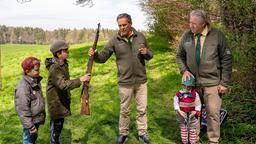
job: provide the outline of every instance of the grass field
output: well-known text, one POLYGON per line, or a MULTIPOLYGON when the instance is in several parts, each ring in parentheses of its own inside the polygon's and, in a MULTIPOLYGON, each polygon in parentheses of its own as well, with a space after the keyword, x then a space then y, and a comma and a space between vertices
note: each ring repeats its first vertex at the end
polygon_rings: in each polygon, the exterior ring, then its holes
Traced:
MULTIPOLYGON (((80 96, 81 88, 72 91, 72 116, 66 118, 61 136, 61 144, 79 143, 84 144, 114 144, 118 135, 119 105, 119 100, 117 84, 115 58, 113 55, 105 64, 100 64, 94 63, 93 70, 92 79, 90 83, 90 100, 91 116, 82 116, 79 114, 80 110, 80 96)), ((180 77, 175 60, 175 51, 167 46, 168 44, 154 40, 149 40, 154 53, 154 58, 147 63, 148 85, 148 131, 153 144, 165 144, 180 143, 179 132, 172 103, 172 98, 177 90, 180 89, 180 77)), ((18 144, 22 143, 22 126, 15 111, 14 104, 14 89, 21 77, 21 69, 20 64, 23 59, 28 56, 34 56, 41 59, 41 75, 44 79, 41 81, 45 98, 45 88, 47 77, 47 72, 44 63, 44 59, 51 56, 48 45, 23 45, 7 44, 5 45, 0 45, 1 49, 1 60, 2 88, 0 100, 0 144, 12 143, 13 144, 18 144)), ((70 51, 69 66, 71 78, 75 78, 81 76, 85 71, 88 56, 87 52, 91 44, 71 45, 70 51)), ((130 129, 129 139, 126 144, 139 144, 135 120, 136 115, 134 99, 133 98, 132 107, 130 129)), ((49 143, 49 118, 47 115, 46 123, 40 127, 37 144, 43 144, 49 143)), ((240 141, 238 137, 235 137, 229 129, 232 125, 228 125, 224 128, 222 143, 251 143, 251 140, 245 141, 240 141), (232 139, 230 136, 234 136, 232 139)), ((100 41, 97 48, 102 49, 105 43, 100 41)), ((207 142, 205 135, 202 139, 202 144, 207 142)))

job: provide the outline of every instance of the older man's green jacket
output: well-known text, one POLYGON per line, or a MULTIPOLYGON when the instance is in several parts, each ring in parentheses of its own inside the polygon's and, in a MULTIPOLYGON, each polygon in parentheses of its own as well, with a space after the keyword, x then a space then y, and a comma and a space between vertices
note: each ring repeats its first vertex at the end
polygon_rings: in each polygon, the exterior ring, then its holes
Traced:
POLYGON ((206 36, 203 48, 199 65, 197 65, 196 60, 196 51, 194 38, 194 34, 190 30, 186 31, 183 35, 176 54, 176 61, 178 65, 180 72, 182 73, 187 70, 191 72, 196 78, 196 85, 205 87, 210 86, 215 86, 220 84, 224 86, 228 86, 231 77, 232 69, 232 58, 231 51, 222 32, 218 30, 213 28, 209 28, 209 30, 206 36))
POLYGON ((70 96, 70 90, 71 90, 80 86, 81 84, 79 78, 72 80, 70 80, 69 72, 68 68, 68 64, 66 61, 64 64, 60 64, 57 58, 47 58, 45 61, 46 68, 48 69, 48 80, 46 93, 48 106, 49 114, 51 119, 53 120, 66 117, 67 116, 71 115, 70 106, 71 99, 70 96))

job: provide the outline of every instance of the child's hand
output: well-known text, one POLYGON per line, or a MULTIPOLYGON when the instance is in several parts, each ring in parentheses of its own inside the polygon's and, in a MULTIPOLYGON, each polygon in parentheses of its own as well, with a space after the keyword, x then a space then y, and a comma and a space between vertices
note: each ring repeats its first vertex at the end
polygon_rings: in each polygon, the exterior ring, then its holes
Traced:
POLYGON ((29 131, 30 135, 34 135, 37 134, 37 130, 35 126, 33 126, 33 127, 29 129, 29 131))
POLYGON ((193 118, 196 114, 196 111, 192 111, 189 116, 189 119, 193 118))
POLYGON ((90 56, 94 56, 94 55, 96 52, 97 51, 92 48, 90 48, 88 52, 89 57, 90 56))
POLYGON ((180 110, 177 110, 177 114, 178 114, 184 118, 185 120, 187 118, 187 114, 184 112, 180 110))
POLYGON ((194 117, 194 116, 199 117, 200 117, 201 113, 200 111, 192 111, 189 117, 190 119, 194 117))
POLYGON ((85 74, 84 76, 80 77, 80 81, 82 82, 86 81, 90 81, 91 75, 89 74, 85 74))

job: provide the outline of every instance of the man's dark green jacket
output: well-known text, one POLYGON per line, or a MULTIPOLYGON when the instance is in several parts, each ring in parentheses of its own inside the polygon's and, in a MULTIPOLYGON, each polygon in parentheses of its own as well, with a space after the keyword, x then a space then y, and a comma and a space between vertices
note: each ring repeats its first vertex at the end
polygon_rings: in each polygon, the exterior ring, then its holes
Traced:
POLYGON ((218 30, 213 28, 209 28, 209 30, 206 36, 201 55, 199 67, 196 62, 196 51, 194 38, 194 34, 190 30, 186 31, 183 35, 176 54, 176 59, 180 72, 182 73, 186 70, 190 71, 196 78, 196 85, 205 87, 210 86, 216 86, 220 84, 224 86, 228 86, 231 77, 232 69, 232 56, 231 51, 226 41, 224 34, 218 30))
POLYGON ((132 38, 130 42, 126 39, 124 38, 118 33, 110 40, 102 51, 98 53, 95 53, 94 59, 96 62, 103 63, 107 61, 113 53, 115 54, 116 58, 116 62, 118 73, 118 81, 120 85, 129 85, 137 83, 145 83, 147 80, 145 64, 145 60, 149 60, 153 58, 153 54, 151 50, 149 49, 148 49, 148 53, 144 55, 140 54, 139 49, 143 45, 148 48, 148 43, 147 43, 146 39, 142 33, 138 32, 133 28, 133 34, 132 38))

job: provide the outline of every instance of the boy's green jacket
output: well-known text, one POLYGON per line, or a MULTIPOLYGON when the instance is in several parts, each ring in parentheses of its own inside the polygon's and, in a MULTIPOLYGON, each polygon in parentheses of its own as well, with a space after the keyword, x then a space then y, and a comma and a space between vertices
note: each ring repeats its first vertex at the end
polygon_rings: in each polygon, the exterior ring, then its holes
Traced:
POLYGON ((66 117, 67 116, 71 115, 70 106, 70 95, 71 97, 70 90, 71 90, 80 86, 81 84, 79 78, 72 80, 70 80, 70 79, 67 60, 63 65, 59 63, 58 59, 54 58, 47 58, 45 61, 46 68, 48 69, 48 79, 46 92, 48 107, 50 118, 53 120, 66 117))

